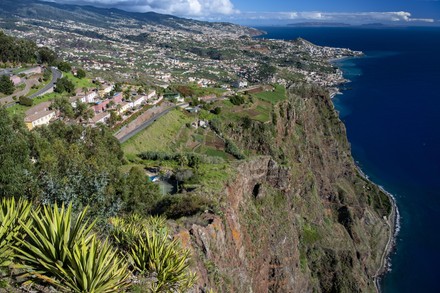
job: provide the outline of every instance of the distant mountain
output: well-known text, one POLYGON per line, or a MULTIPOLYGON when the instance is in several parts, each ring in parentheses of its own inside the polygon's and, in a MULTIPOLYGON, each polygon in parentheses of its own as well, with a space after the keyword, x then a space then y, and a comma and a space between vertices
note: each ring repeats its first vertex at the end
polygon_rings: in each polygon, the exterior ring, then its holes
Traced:
MULTIPOLYGON (((101 28, 111 28, 116 21, 118 24, 125 23, 125 27, 130 28, 135 28, 142 24, 161 26, 182 30, 193 30, 192 26, 216 28, 233 32, 240 28, 238 31, 243 31, 251 35, 259 35, 261 32, 255 29, 249 28, 227 23, 215 23, 205 22, 182 18, 174 16, 150 12, 143 13, 129 12, 113 8, 111 9, 88 6, 61 4, 36 0, 1 0, 0 9, 0 16, 6 23, 10 23, 22 18, 47 21, 70 21, 101 28)), ((195 33, 199 32, 196 28, 195 33)))
POLYGON ((302 22, 300 23, 294 23, 288 24, 288 26, 305 27, 313 27, 317 26, 322 27, 322 26, 331 27, 341 27, 352 26, 349 24, 345 23, 327 22, 302 22))

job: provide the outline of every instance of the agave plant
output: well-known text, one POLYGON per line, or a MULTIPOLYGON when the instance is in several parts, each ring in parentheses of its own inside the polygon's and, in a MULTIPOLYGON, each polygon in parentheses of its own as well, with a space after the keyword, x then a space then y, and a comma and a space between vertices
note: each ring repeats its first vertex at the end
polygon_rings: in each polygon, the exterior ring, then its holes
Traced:
POLYGON ((117 244, 123 249, 129 249, 134 242, 139 238, 145 236, 145 231, 149 230, 163 233, 167 233, 166 219, 163 217, 151 217, 143 218, 137 214, 133 214, 126 218, 115 217, 110 219, 112 227, 111 233, 112 237, 117 244))
MULTIPOLYGON (((21 225, 23 229, 26 233, 28 237, 24 240, 18 240, 22 247, 15 247, 17 257, 25 262, 28 266, 32 267, 32 271, 36 276, 43 275, 56 275, 60 272, 60 268, 65 268, 68 257, 72 250, 75 243, 84 237, 86 242, 90 241, 89 233, 93 227, 94 223, 89 224, 84 219, 87 209, 80 213, 77 219, 72 224, 72 204, 66 210, 63 203, 60 210, 56 204, 52 207, 48 206, 44 206, 42 211, 31 211, 31 217, 33 221, 32 226, 21 225)), ((60 279, 64 276, 60 274, 60 279)))
POLYGON ((94 234, 88 243, 83 239, 74 245, 73 251, 69 258, 69 263, 68 268, 65 272, 65 278, 63 283, 74 292, 82 293, 85 292, 102 293, 119 292, 129 286, 128 279, 130 275, 125 261, 117 255, 118 252, 111 247, 108 241, 100 242, 94 234))
MULTIPOLYGON (((95 235, 90 232, 96 222, 89 223, 85 219, 86 209, 81 212, 75 220, 72 219, 72 204, 66 210, 63 204, 60 209, 56 204, 52 207, 44 206, 42 211, 34 211, 30 214, 34 224, 29 227, 22 225, 23 229, 27 234, 26 239, 17 241, 22 245, 14 248, 17 257, 25 263, 20 267, 27 270, 23 277, 35 277, 39 280, 50 283, 62 290, 85 293, 117 292, 126 286, 126 281, 128 277, 128 273, 125 262, 119 258, 107 242, 101 243, 97 240, 95 235)), ((34 282, 32 278, 24 283, 34 282)))
POLYGON ((28 200, 20 199, 17 201, 13 198, 3 198, 0 203, 0 267, 4 267, 10 265, 14 253, 12 247, 18 245, 17 239, 23 239, 23 230, 20 223, 27 227, 29 227, 31 220, 29 216, 31 208, 31 204, 28 200))
POLYGON ((159 217, 151 217, 144 219, 137 216, 132 216, 126 219, 116 218, 110 219, 113 226, 112 235, 116 243, 126 250, 133 268, 137 272, 146 277, 150 278, 149 287, 149 292, 184 292, 193 286, 196 279, 196 275, 189 272, 189 267, 190 251, 182 248, 177 240, 172 240, 168 232, 165 218, 159 217))
POLYGON ((157 281, 153 282, 151 288, 151 292, 169 292, 173 290, 185 291, 194 285, 196 278, 195 274, 189 272, 189 264, 190 254, 189 250, 183 249, 176 239, 170 241, 168 233, 158 233, 154 231, 150 232, 147 230, 144 237, 138 238, 128 253, 133 261, 135 269, 144 275, 149 275, 154 277, 157 281))

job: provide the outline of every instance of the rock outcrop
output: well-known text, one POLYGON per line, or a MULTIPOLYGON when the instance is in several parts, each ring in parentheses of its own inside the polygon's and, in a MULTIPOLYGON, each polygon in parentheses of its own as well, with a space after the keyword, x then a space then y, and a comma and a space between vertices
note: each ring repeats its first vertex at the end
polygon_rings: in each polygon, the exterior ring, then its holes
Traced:
POLYGON ((380 189, 360 175, 351 156, 344 126, 339 119, 328 96, 319 89, 290 88, 288 100, 275 105, 271 124, 255 122, 246 130, 238 121, 224 126, 224 132, 243 148, 251 151, 254 155, 236 164, 236 177, 225 186, 224 194, 220 194, 222 206, 220 214, 205 213, 201 216, 206 224, 193 224, 179 233, 184 245, 192 249, 195 261, 193 267, 200 274, 196 292, 204 292, 211 288, 219 292, 375 292, 374 278, 382 265, 385 250, 392 233, 392 224, 388 221, 392 212, 391 201, 380 189))

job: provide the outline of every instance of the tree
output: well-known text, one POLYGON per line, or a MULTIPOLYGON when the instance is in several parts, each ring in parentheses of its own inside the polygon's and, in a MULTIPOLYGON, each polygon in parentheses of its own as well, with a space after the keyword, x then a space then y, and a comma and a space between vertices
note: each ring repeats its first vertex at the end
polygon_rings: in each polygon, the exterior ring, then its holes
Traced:
POLYGON ((86 73, 85 70, 84 70, 80 68, 77 69, 76 77, 79 79, 81 79, 86 77, 86 73))
POLYGON ((25 106, 31 107, 33 104, 33 100, 27 97, 21 96, 19 99, 19 104, 25 106))
POLYGON ((31 148, 29 142, 29 131, 25 128, 21 119, 11 117, 4 108, 0 108, 0 134, 1 138, 0 143, 0 197, 23 196, 30 196, 33 192, 33 185, 35 181, 33 174, 34 166, 31 162, 31 148))
POLYGON ((44 73, 43 74, 43 79, 44 81, 48 81, 51 77, 51 71, 49 69, 45 69, 44 73))
POLYGON ((142 168, 138 167, 132 167, 129 172, 123 180, 125 182, 120 186, 124 186, 122 193, 122 198, 124 205, 123 211, 127 213, 132 213, 145 214, 150 212, 153 208, 158 199, 159 191, 158 186, 150 182, 147 176, 142 168))
POLYGON ((70 63, 62 61, 58 63, 58 66, 59 70, 64 71, 62 72, 67 72, 71 71, 72 67, 71 67, 70 63))
POLYGON ((49 65, 53 65, 57 59, 57 56, 55 52, 46 47, 41 47, 37 52, 37 61, 40 63, 45 63, 49 65))
POLYGON ((219 115, 221 112, 221 107, 217 107, 215 108, 211 111, 213 114, 219 115))
POLYGON ((74 91, 75 87, 73 83, 66 77, 61 77, 63 78, 58 79, 57 83, 56 83, 54 91, 58 93, 61 93, 66 92, 71 93, 74 91))
POLYGON ((61 115, 68 118, 73 118, 74 116, 74 109, 69 100, 67 97, 60 97, 62 98, 58 98, 54 99, 51 105, 51 108, 56 110, 60 111, 61 115))
POLYGON ((9 76, 5 75, 2 75, 0 79, 0 92, 3 93, 7 95, 9 95, 13 93, 15 89, 14 85, 9 76))

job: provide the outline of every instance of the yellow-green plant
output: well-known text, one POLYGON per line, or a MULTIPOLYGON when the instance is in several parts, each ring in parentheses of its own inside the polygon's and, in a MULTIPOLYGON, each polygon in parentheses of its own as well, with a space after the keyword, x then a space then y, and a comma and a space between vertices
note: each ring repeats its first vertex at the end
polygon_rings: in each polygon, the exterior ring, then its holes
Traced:
POLYGON ((71 289, 71 291, 81 293, 85 292, 102 293, 118 292, 125 289, 129 286, 128 279, 130 275, 125 260, 119 257, 117 251, 112 248, 108 241, 100 242, 94 234, 88 243, 83 239, 74 245, 73 251, 69 258, 69 263, 68 268, 64 273, 65 277, 63 281, 63 285, 71 289))
POLYGON ((33 222, 30 227, 22 225, 23 229, 27 235, 24 240, 18 240, 21 246, 14 247, 17 258, 23 261, 23 265, 17 267, 27 270, 23 277, 30 278, 24 283, 32 283, 34 279, 50 283, 62 290, 85 293, 116 292, 126 287, 126 281, 129 275, 125 262, 117 256, 116 251, 112 250, 108 242, 100 243, 91 232, 95 222, 89 223, 85 218, 87 208, 82 211, 75 220, 72 215, 72 204, 66 210, 63 204, 60 209, 56 204, 52 207, 45 205, 41 211, 31 211, 31 217, 33 222))
POLYGON ((177 239, 170 240, 168 233, 159 233, 155 231, 150 232, 146 230, 144 235, 136 240, 128 253, 133 261, 134 268, 144 275, 153 277, 157 280, 151 283, 151 292, 174 292, 172 291, 184 292, 195 284, 196 274, 189 272, 189 264, 190 254, 189 250, 182 248, 177 239))
POLYGON ((113 226, 112 236, 115 240, 127 253, 133 269, 141 275, 150 279, 148 288, 149 292, 185 292, 193 286, 196 280, 196 274, 189 272, 190 251, 182 248, 178 240, 172 240, 168 232, 165 218, 150 217, 145 219, 136 216, 125 219, 117 218, 113 218, 111 222, 113 226))
POLYGON ((29 216, 31 209, 31 204, 28 200, 20 199, 17 201, 13 198, 3 198, 0 203, 0 267, 4 267, 10 265, 14 253, 12 247, 14 246, 18 246, 17 239, 23 239, 23 230, 20 222, 27 227, 31 224, 31 220, 29 216))

